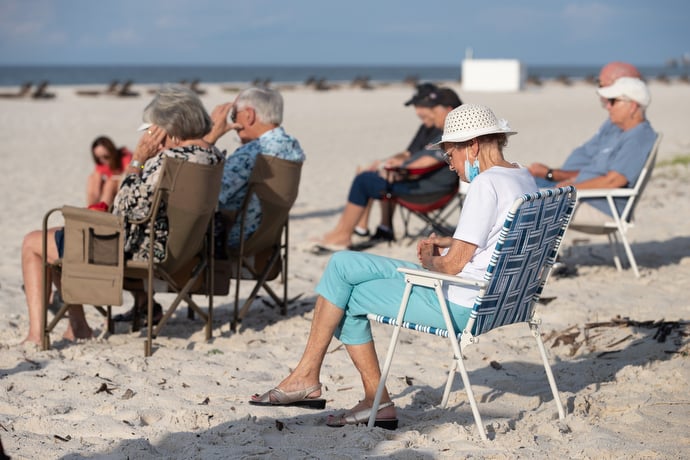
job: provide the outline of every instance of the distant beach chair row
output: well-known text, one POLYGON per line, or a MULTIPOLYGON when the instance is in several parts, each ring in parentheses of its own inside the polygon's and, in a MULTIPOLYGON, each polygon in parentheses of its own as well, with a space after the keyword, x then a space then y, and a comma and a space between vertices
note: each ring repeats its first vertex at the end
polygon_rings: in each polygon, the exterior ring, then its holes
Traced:
MULTIPOLYGON (((190 81, 186 80, 187 79, 183 79, 178 82, 179 85, 187 87, 193 91, 198 95, 202 95, 206 94, 206 90, 199 87, 200 79, 194 79, 190 81)), ((148 90, 149 94, 154 94, 157 92, 157 88, 153 88, 148 90)))
MULTIPOLYGON (((574 79, 565 75, 559 75, 552 79, 543 79, 535 75, 529 75, 526 81, 528 85, 538 86, 542 86, 545 80, 551 80, 558 84, 565 86, 573 86, 574 79)), ((642 79, 646 81, 654 81, 659 83, 668 84, 675 82, 686 83, 686 84, 690 83, 690 77, 686 74, 682 74, 675 78, 672 78, 664 74, 660 74, 650 78, 645 78, 643 75, 642 79)), ((581 80, 585 83, 594 86, 598 86, 599 82, 597 77, 594 75, 587 75, 581 80)))
POLYGON ((80 96, 91 96, 110 95, 118 97, 134 97, 139 96, 139 92, 133 91, 131 88, 133 84, 133 80, 128 80, 121 84, 120 84, 119 80, 114 80, 103 90, 82 89, 76 90, 76 94, 80 96))
POLYGON ((47 91, 49 83, 48 81, 43 81, 36 86, 32 93, 31 89, 33 86, 33 82, 26 82, 20 86, 17 92, 11 93, 0 93, 0 98, 11 99, 23 98, 44 99, 50 99, 55 97, 55 94, 47 91))
MULTIPOLYGON (((136 97, 140 95, 140 92, 132 90, 133 80, 127 80, 121 84, 119 80, 113 80, 104 90, 82 89, 76 90, 76 94, 82 96, 94 96, 107 95, 119 97, 136 97)), ((180 80, 178 84, 188 87, 199 95, 206 94, 206 90, 199 87, 200 79, 195 79, 191 81, 185 80, 180 80)), ((152 88, 147 91, 148 94, 155 94, 158 88, 152 88)))
MULTIPOLYGON (((49 82, 44 80, 34 87, 32 82, 26 82, 20 86, 16 92, 0 92, 0 99, 19 99, 23 98, 42 99, 52 99, 57 95, 48 91, 49 82)), ((92 96, 109 95, 119 97, 137 97, 141 93, 132 90, 133 80, 127 80, 121 84, 119 80, 114 80, 102 90, 90 89, 78 89, 75 93, 81 96, 92 96)), ((319 91, 324 91, 341 88, 341 85, 329 83, 326 78, 318 78, 310 75, 304 82, 304 86, 319 91)), ((690 84, 690 77, 686 73, 675 77, 670 77, 664 74, 659 74, 650 79, 643 78, 665 84, 678 83, 690 84)), ((350 82, 350 87, 370 90, 376 87, 370 83, 370 76, 357 76, 350 82)), ((206 94, 206 90, 199 87, 200 79, 188 80, 180 80, 179 84, 186 86, 200 95, 206 94)), ((251 82, 250 86, 267 88, 271 86, 271 78, 256 78, 251 82)), ((568 87, 573 84, 573 79, 565 75, 560 75, 550 80, 568 87)), ((541 86, 545 80, 535 75, 528 75, 527 80, 527 85, 541 86)), ((403 84, 414 86, 420 81, 418 76, 410 75, 403 80, 403 84)), ((598 79, 593 75, 589 75, 582 79, 586 83, 594 86, 598 85, 598 79)), ((234 86, 224 86, 220 89, 229 92, 238 92, 243 88, 234 86)), ((296 85, 284 85, 278 89, 294 89, 296 85)), ((151 95, 156 92, 156 88, 148 91, 151 95)))

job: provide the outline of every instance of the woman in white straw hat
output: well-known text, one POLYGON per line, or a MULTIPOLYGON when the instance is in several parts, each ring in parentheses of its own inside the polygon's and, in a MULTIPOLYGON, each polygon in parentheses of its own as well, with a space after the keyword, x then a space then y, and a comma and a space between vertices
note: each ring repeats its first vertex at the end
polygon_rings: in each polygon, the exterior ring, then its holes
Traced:
MULTIPOLYGON (((365 397, 349 411, 329 416, 327 426, 367 423, 380 377, 380 370, 367 315, 371 313, 396 317, 404 288, 404 276, 396 270, 400 267, 421 268, 477 279, 482 279, 509 208, 518 196, 537 191, 536 183, 528 170, 505 160, 502 152, 512 131, 505 120, 499 120, 489 108, 468 103, 451 111, 446 118, 442 140, 437 144, 444 150, 447 163, 463 180, 471 183, 455 233, 452 237, 431 236, 419 242, 417 249, 418 264, 360 252, 343 251, 333 254, 316 289, 318 294, 309 337, 301 360, 292 372, 276 387, 263 394, 252 396, 250 403, 256 405, 296 405, 321 409, 325 407, 325 399, 321 398, 320 370, 328 346, 334 336, 343 342, 355 366, 360 371, 365 397)), ((433 290, 412 290, 406 320, 446 328, 433 290)), ((470 288, 457 287, 448 289, 446 295, 457 331, 462 330, 468 319, 477 291, 470 288)), ((398 424, 394 406, 386 389, 376 419, 376 426, 395 430, 398 424)))

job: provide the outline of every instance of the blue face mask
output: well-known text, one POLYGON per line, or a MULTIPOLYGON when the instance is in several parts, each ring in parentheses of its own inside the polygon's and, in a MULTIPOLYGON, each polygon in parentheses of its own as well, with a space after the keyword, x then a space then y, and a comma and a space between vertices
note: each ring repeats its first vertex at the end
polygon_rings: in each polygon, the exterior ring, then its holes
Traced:
POLYGON ((467 159, 464 164, 465 170, 465 175, 468 181, 468 182, 472 182, 473 179, 477 177, 480 172, 479 162, 477 157, 472 165, 467 159))

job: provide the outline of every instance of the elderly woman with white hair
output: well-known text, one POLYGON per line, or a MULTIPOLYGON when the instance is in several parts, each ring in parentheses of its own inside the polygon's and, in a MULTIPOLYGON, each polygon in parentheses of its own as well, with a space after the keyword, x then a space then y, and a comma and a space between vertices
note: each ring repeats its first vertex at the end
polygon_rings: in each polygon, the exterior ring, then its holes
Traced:
MULTIPOLYGON (((125 257, 129 259, 147 259, 149 237, 144 225, 133 222, 148 215, 164 158, 170 157, 201 164, 216 164, 224 160, 222 153, 202 138, 211 132, 212 121, 199 98, 192 90, 178 86, 167 86, 160 89, 143 113, 144 125, 139 129, 144 131, 134 152, 114 201, 113 213, 125 217, 125 257)), ((22 247, 22 271, 29 315, 29 333, 24 341, 37 344, 41 343, 42 275, 42 233, 40 229, 26 234, 22 247)), ((92 338, 93 333, 87 322, 82 305, 71 305, 69 312, 69 324, 63 336, 69 340, 92 338)), ((154 258, 159 261, 164 257, 168 229, 166 212, 160 212, 154 226, 156 240, 154 248, 154 258)), ((64 229, 55 227, 48 230, 47 261, 52 263, 62 256, 64 245, 64 229)), ((143 296, 135 292, 135 302, 139 304, 143 296)))
MULTIPOLYGON (((489 108, 468 103, 451 111, 446 119, 442 139, 438 144, 444 151, 449 167, 470 184, 456 230, 452 237, 439 237, 433 234, 417 243, 418 264, 360 252, 341 251, 333 255, 316 289, 318 294, 309 337, 301 359, 293 371, 276 387, 263 394, 252 396, 250 403, 256 405, 298 405, 315 408, 325 408, 325 399, 321 398, 320 370, 330 341, 334 336, 343 342, 355 366, 360 373, 365 397, 349 411, 329 416, 327 426, 367 423, 380 377, 380 370, 367 313, 396 317, 404 288, 404 275, 396 270, 400 267, 421 268, 481 280, 487 267, 502 225, 511 205, 518 196, 537 191, 536 183, 527 169, 506 160, 503 155, 508 135, 515 134, 504 120, 499 120, 489 108)), ((443 328, 445 324, 433 290, 412 290, 406 320, 443 328)), ((476 290, 463 287, 451 287, 445 292, 457 330, 462 330, 469 318, 476 290)), ((398 424, 395 408, 386 389, 383 394, 376 418, 376 426, 395 430, 398 424)))

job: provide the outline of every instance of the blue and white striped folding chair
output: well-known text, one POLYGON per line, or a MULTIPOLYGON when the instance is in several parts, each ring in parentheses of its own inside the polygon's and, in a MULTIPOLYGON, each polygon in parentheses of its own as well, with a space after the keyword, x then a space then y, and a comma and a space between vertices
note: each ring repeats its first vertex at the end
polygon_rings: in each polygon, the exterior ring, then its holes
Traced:
POLYGON ((368 425, 373 426, 400 332, 401 327, 448 338, 454 354, 441 405, 446 406, 456 371, 460 372, 479 432, 483 440, 487 439, 486 434, 462 357, 461 349, 477 341, 477 336, 499 327, 517 323, 527 322, 536 340, 561 420, 565 415, 539 329, 539 321, 534 316, 534 307, 539 298, 556 258, 559 247, 571 217, 576 200, 575 188, 571 187, 544 190, 531 194, 525 194, 516 200, 506 218, 483 281, 468 280, 460 277, 427 271, 401 268, 401 272, 405 273, 406 285, 397 318, 369 315, 370 320, 395 326, 389 347, 368 425), (408 322, 403 320, 412 288, 435 289, 447 329, 440 329, 408 322), (443 293, 443 283, 480 287, 469 321, 464 330, 459 333, 454 329, 443 293))

